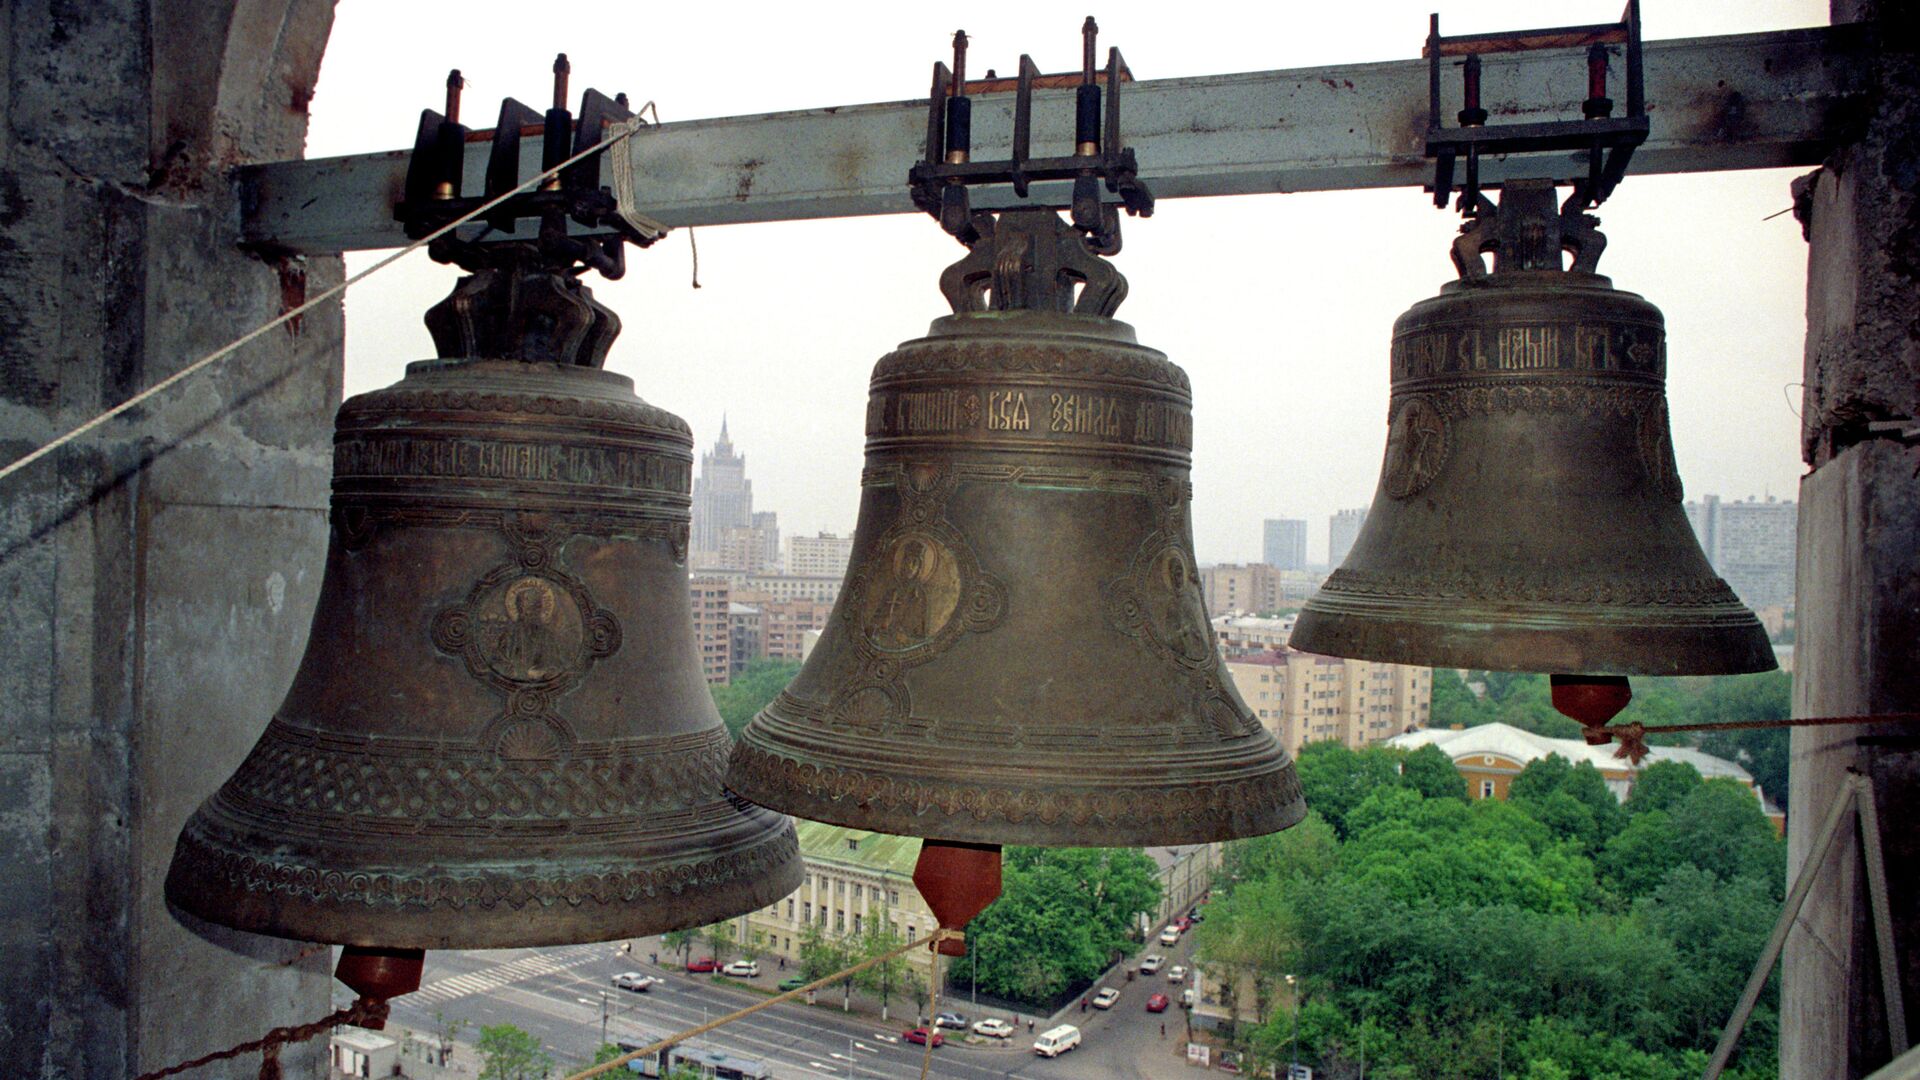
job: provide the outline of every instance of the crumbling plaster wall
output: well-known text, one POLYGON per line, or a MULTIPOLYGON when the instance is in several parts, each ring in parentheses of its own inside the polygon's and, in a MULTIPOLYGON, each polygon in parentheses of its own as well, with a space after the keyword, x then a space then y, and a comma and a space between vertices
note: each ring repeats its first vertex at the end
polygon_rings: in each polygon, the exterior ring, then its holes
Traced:
MULTIPOLYGON (((1810 242, 1802 449, 1811 471, 1801 485, 1794 712, 1801 716, 1858 715, 1920 710, 1920 446, 1903 434, 1920 414, 1920 54, 1920 10, 1894 0, 1836 0, 1832 21, 1867 23, 1879 49, 1868 72, 1872 93, 1861 114, 1834 118, 1842 144, 1819 171, 1795 184, 1796 208, 1810 242)), ((1820 866, 1807 867, 1814 830, 1854 769, 1871 778, 1884 834, 1890 901, 1909 1030, 1920 1036, 1920 828, 1920 742, 1910 724, 1795 729, 1789 836, 1789 875, 1816 874, 1806 909, 1788 938, 1784 959, 1781 1071, 1788 1078, 1849 1078, 1867 1075, 1890 1058, 1887 1021, 1857 833, 1851 826, 1820 866)))
MULTIPOLYGON (((0 1072, 13 1077, 128 1077, 324 1014, 329 1004, 326 952, 228 933, 219 945, 187 932, 165 909, 161 886, 180 824, 242 758, 285 690, 306 635, 324 547, 331 413, 340 396, 341 324, 337 307, 314 313, 0 485, 0 971, 0 1072)), ((0 10, 0 462, 10 461, 339 279, 338 259, 302 260, 239 251, 231 165, 298 156, 332 14, 329 0, 13 0, 0 10)), ((288 1076, 319 1076, 324 1043, 284 1055, 288 1076)), ((195 1077, 254 1076, 256 1057, 199 1071, 195 1077)))

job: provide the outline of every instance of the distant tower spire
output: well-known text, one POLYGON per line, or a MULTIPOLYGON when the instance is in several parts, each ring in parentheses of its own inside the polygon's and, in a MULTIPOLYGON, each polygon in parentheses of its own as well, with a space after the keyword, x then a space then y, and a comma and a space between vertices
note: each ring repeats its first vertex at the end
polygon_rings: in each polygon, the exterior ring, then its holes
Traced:
POLYGON ((724 443, 729 441, 726 413, 723 410, 723 417, 722 430, 720 434, 720 442, 724 443))

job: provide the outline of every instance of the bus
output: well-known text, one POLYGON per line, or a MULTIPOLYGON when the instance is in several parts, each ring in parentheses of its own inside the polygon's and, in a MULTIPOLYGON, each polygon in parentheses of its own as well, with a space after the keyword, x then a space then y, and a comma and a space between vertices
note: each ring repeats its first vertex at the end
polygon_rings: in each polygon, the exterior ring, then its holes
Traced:
MULTIPOLYGON (((690 1069, 705 1080, 773 1080, 773 1072, 766 1062, 707 1048, 688 1046, 676 1046, 667 1051, 667 1069, 690 1069)), ((627 1068, 643 1077, 662 1077, 658 1057, 629 1061, 627 1068)), ((642 1045, 623 1039, 616 1043, 624 1054, 640 1049, 642 1045)))

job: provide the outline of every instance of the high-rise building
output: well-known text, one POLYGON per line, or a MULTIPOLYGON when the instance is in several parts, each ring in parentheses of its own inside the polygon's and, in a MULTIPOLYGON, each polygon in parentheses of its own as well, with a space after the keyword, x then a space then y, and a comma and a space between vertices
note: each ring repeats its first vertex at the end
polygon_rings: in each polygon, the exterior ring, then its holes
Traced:
POLYGON ((1725 579, 1743 603, 1755 610, 1793 606, 1797 520, 1797 505, 1789 501, 1751 499, 1726 502, 1710 494, 1701 501, 1685 503, 1686 514, 1714 571, 1725 579))
POLYGON ((1291 754, 1308 742, 1338 740, 1356 749, 1426 725, 1430 714, 1432 669, 1312 655, 1285 647, 1225 658, 1226 667, 1240 697, 1291 754))
POLYGON ((1367 516, 1368 508, 1363 507, 1338 511, 1329 518, 1329 569, 1338 569, 1349 553, 1367 516))
POLYGON ((1237 612, 1268 612, 1301 605, 1324 580, 1324 575, 1302 570, 1282 570, 1263 563, 1249 564, 1223 564, 1199 568, 1198 575, 1208 613, 1212 617, 1237 612))
POLYGON ((1304 570, 1306 565, 1307 521, 1299 519, 1268 519, 1264 521, 1263 538, 1263 563, 1282 570, 1304 570))
POLYGON ((691 551, 698 566, 704 562, 696 556, 718 553, 727 528, 750 528, 754 525, 751 484, 745 477, 745 457, 735 452, 724 417, 722 431, 711 452, 702 455, 700 474, 695 478, 692 495, 691 551))
POLYGON ((691 605, 696 643, 706 681, 712 684, 724 684, 730 680, 732 631, 731 612, 731 585, 725 578, 693 577, 690 582, 691 605))
POLYGON ((824 532, 812 537, 792 536, 787 541, 786 573, 793 575, 826 576, 844 576, 850 561, 853 542, 851 537, 842 537, 829 533, 824 532))

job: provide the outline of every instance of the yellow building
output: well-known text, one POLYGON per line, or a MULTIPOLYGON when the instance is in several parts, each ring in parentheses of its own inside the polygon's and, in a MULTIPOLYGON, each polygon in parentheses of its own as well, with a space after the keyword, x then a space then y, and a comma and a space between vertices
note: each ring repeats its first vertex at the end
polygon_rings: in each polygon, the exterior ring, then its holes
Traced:
MULTIPOLYGON (((806 874, 800 889, 770 906, 743 916, 747 940, 757 941, 767 957, 785 957, 790 965, 797 963, 806 926, 811 922, 832 938, 858 936, 878 919, 888 920, 902 943, 932 931, 938 922, 910 879, 921 848, 921 839, 866 831, 801 820, 796 822, 806 874)), ((927 950, 914 950, 907 955, 924 979, 932 961, 927 950)))
POLYGON ((1244 702, 1290 753, 1297 753, 1306 742, 1338 740, 1356 749, 1426 725, 1430 714, 1431 669, 1320 656, 1282 647, 1246 655, 1225 657, 1226 668, 1244 702))
POLYGON ((1471 727, 1408 732, 1390 739, 1390 745, 1411 749, 1433 744, 1446 753, 1467 781, 1469 798, 1507 798, 1510 783, 1530 762, 1556 754, 1574 765, 1587 761, 1597 769, 1617 799, 1626 800, 1637 772, 1649 765, 1667 760, 1691 764, 1705 779, 1732 778, 1753 790, 1765 809, 1764 795, 1746 770, 1735 763, 1689 747, 1651 746, 1644 760, 1637 766, 1615 756, 1615 745, 1591 746, 1583 740, 1547 738, 1500 722, 1471 727))

